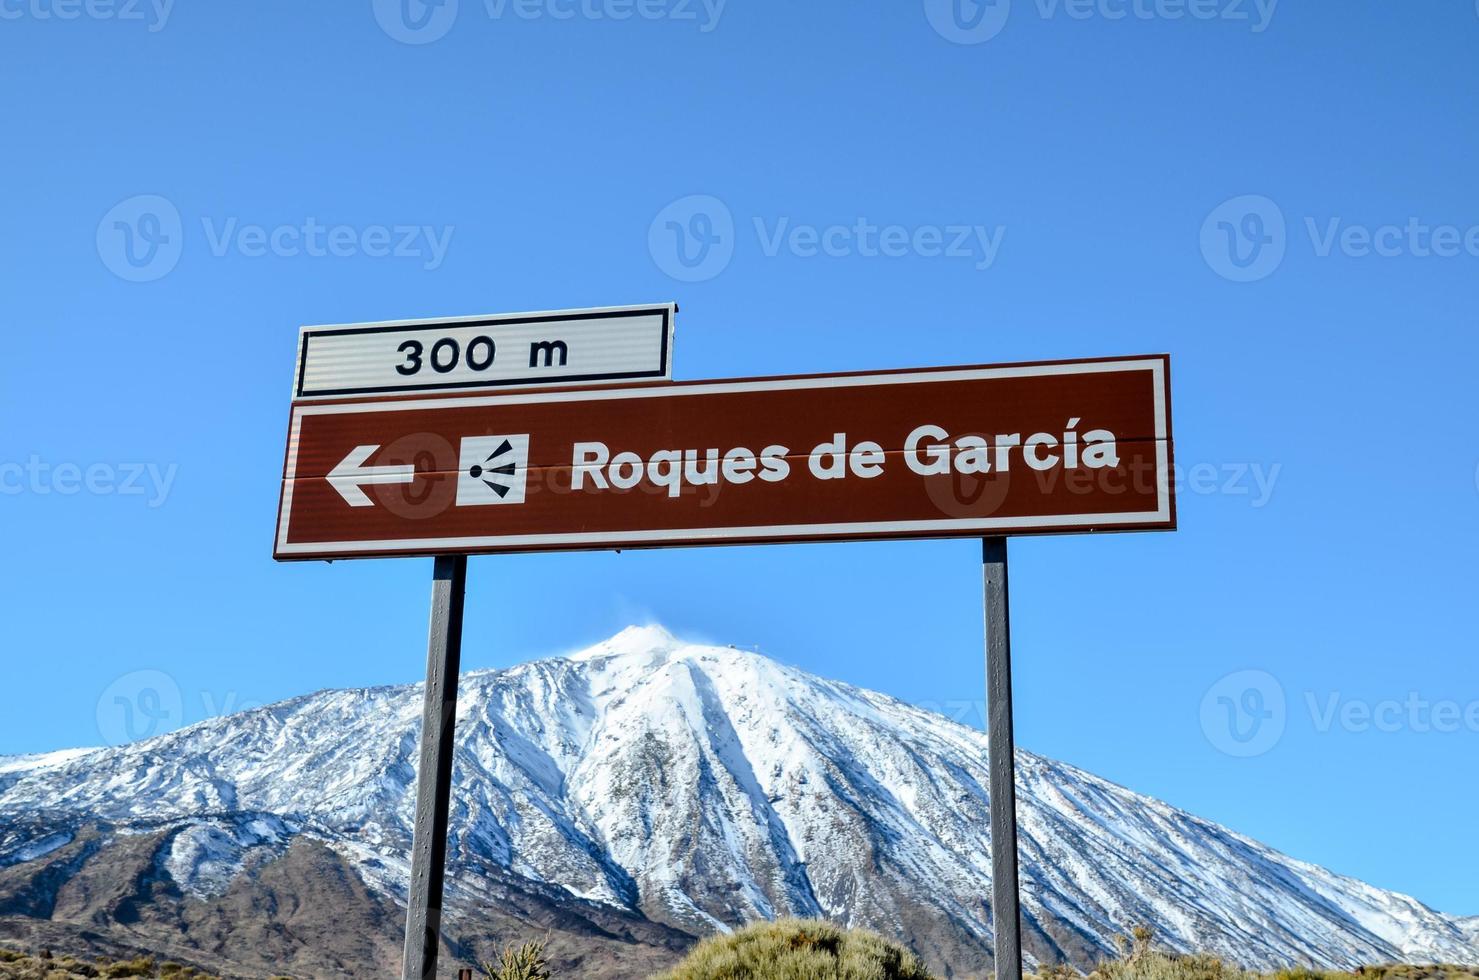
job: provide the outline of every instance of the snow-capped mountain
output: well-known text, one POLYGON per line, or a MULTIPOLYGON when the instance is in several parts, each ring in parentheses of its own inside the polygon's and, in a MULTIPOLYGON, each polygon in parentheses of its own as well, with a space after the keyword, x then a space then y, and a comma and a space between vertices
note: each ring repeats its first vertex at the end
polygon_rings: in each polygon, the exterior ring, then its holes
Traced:
MULTIPOLYGON (((460 690, 449 872, 448 931, 465 935, 493 913, 612 946, 585 959, 588 976, 642 947, 656 966, 675 956, 689 938, 763 917, 820 915, 901 937, 949 977, 983 973, 991 948, 988 775, 985 734, 880 694, 816 677, 746 651, 683 643, 657 627, 633 628, 579 654, 463 676, 460 690)), ((273 887, 272 914, 311 845, 315 870, 300 879, 320 883, 333 867, 353 869, 353 901, 380 903, 375 926, 390 933, 374 956, 392 956, 411 834, 420 687, 321 692, 119 748, 0 759, 0 918, 53 922, 68 915, 126 930, 163 902, 187 925, 232 901, 264 908, 259 892, 273 887), (99 903, 105 879, 72 885, 107 856, 133 869, 115 904, 99 903)), ((1214 824, 1066 765, 1019 751, 1018 789, 1026 947, 1032 960, 1092 963, 1134 924, 1153 924, 1162 943, 1183 950, 1208 950, 1259 968, 1299 963, 1343 965, 1396 960, 1479 962, 1479 920, 1445 916, 1418 902, 1291 858, 1214 824)), ((356 974, 351 951, 320 975, 356 974)))

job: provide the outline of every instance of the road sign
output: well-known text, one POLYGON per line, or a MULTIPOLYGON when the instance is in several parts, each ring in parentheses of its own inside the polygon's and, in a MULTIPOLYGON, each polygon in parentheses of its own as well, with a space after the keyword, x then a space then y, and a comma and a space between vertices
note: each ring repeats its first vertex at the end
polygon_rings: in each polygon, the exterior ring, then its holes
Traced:
POLYGON ((1131 358, 409 399, 349 403, 299 402, 293 408, 275 555, 282 560, 894 537, 930 537, 1175 528, 1168 357, 1131 358))
POLYGON ((671 355, 676 304, 361 324, 303 327, 300 336, 294 399, 307 399, 539 385, 568 385, 618 381, 661 380, 671 378, 671 355))
POLYGON ((993 928, 997 980, 1021 978, 1006 535, 1075 531, 1175 529, 1168 357, 1161 355, 1093 360, 467 395, 444 390, 669 377, 673 306, 323 328, 303 330, 274 555, 281 560, 420 555, 436 556, 403 980, 431 980, 437 969, 466 559, 469 553, 901 537, 981 536, 983 544, 992 798, 993 928))

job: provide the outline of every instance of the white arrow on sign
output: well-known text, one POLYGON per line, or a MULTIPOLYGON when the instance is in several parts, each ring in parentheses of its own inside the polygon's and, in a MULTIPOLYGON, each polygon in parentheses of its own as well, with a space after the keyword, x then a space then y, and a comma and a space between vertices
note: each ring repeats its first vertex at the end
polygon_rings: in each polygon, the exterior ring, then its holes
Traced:
POLYGON ((413 482, 415 475, 414 464, 375 466, 364 466, 365 462, 380 449, 379 445, 356 446, 325 478, 351 507, 373 506, 373 501, 362 491, 361 486, 373 484, 400 484, 413 482))

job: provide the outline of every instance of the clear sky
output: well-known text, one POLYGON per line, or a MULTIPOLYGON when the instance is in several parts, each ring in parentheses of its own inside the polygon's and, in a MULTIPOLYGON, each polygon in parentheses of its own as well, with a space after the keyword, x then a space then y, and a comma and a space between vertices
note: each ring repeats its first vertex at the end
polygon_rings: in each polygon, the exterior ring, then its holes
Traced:
MULTIPOLYGON (((1479 16, 1472 1, 1028 0, 875 3, 658 0, 451 0, 436 8, 385 3, 0 0, 4 196, 0 200, 0 584, 5 622, 0 753, 90 745, 316 689, 415 681, 423 671, 429 560, 277 565, 269 558, 298 325, 677 300, 680 379, 1158 352, 1172 354, 1181 528, 1177 533, 1023 539, 1011 546, 1019 743, 1175 803, 1300 856, 1459 913, 1478 914, 1479 708, 1475 551, 1479 521, 1476 302, 1479 298, 1479 16), (714 244, 678 255, 668 220, 714 244), (878 254, 885 226, 907 230, 906 255, 878 254)), ((679 633, 737 645, 983 723, 979 546, 959 541, 487 558, 472 561, 465 665, 490 668, 596 641, 630 622, 661 621, 679 633)))

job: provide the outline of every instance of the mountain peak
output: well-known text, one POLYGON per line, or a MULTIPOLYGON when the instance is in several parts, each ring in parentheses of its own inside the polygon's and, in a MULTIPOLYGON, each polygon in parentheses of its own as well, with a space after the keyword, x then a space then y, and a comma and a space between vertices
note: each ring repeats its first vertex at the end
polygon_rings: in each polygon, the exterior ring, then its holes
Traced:
POLYGON ((662 625, 656 623, 644 625, 629 625, 613 636, 593 646, 569 655, 566 659, 574 661, 586 661, 615 656, 645 655, 670 652, 687 644, 662 625))

